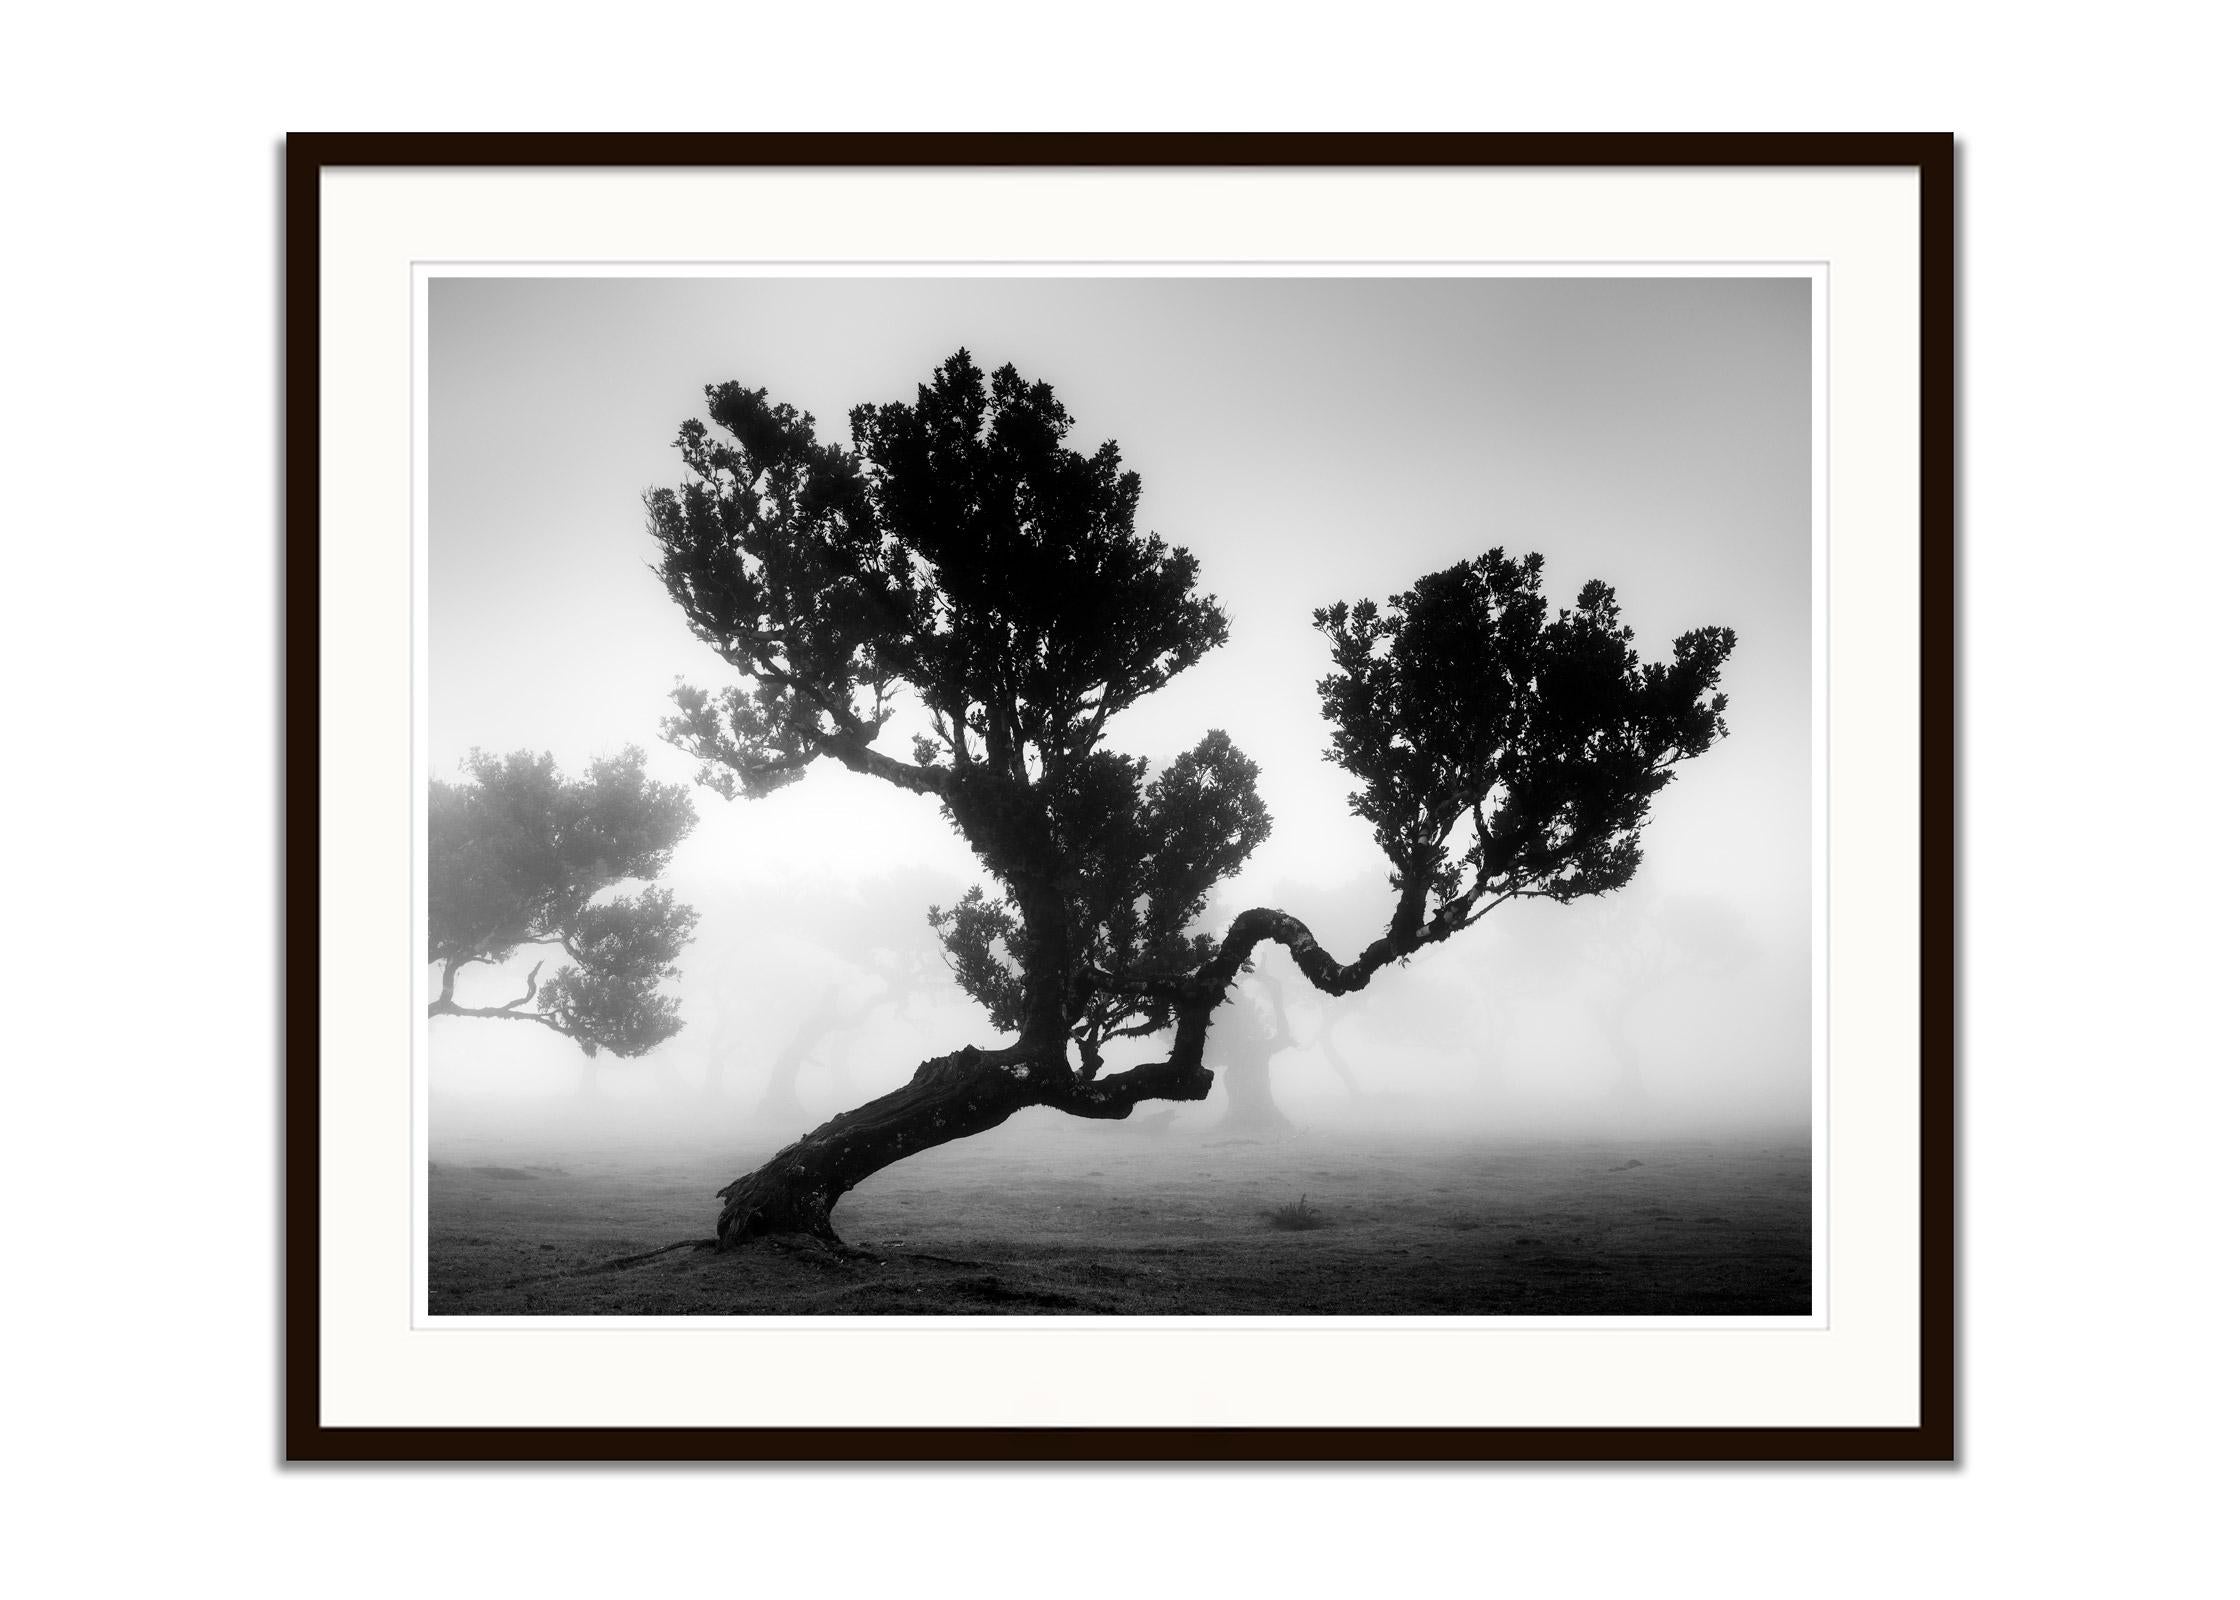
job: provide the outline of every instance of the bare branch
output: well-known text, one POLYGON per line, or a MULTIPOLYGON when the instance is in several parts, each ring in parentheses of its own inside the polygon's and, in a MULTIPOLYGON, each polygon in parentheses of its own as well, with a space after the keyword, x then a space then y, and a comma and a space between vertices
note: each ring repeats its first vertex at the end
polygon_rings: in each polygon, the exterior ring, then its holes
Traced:
POLYGON ((428 1014, 431 1018, 440 1015, 518 1020, 536 1022, 566 1036, 569 1032, 561 1023, 546 1013, 520 1010, 513 1007, 464 1007, 452 1002, 440 999, 430 1003, 428 1014))

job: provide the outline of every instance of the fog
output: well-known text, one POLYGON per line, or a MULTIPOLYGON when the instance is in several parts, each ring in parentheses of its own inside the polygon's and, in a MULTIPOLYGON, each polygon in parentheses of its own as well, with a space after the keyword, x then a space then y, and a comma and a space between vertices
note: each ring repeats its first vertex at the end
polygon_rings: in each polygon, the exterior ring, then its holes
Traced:
MULTIPOLYGON (((1268 946, 1224 1028, 1282 1013, 1296 1042, 1272 1060, 1273 1095, 1295 1130, 1538 1134, 1804 1126, 1811 1100, 1809 295, 1802 280, 694 280, 438 278, 429 293, 429 773, 451 777, 468 749, 552 751, 565 769, 634 743, 663 780, 690 782, 696 764, 658 739, 672 681, 721 686, 726 669, 691 637, 651 571, 639 495, 679 476, 670 442, 709 384, 733 378, 814 412, 827 439, 844 439, 849 405, 905 397, 950 350, 1050 380, 1077 420, 1078 447, 1113 438, 1144 483, 1139 525, 1192 550, 1231 620, 1230 644, 1111 725, 1108 745, 1163 762, 1220 726, 1258 763, 1274 832, 1207 918, 1266 903, 1300 915, 1343 961, 1391 914, 1384 865, 1331 764, 1313 690, 1328 658, 1307 617, 1316 604, 1385 594, 1492 545, 1542 551, 1558 604, 1592 576, 1611 582, 1648 658, 1686 627, 1732 625, 1730 738, 1688 765, 1655 805, 1642 872, 1623 892, 1570 906, 1517 902, 1343 1000, 1318 995, 1268 946)), ((683 1031, 639 1060, 591 1059, 546 1029, 445 1016, 427 1030, 431 1140, 770 1142, 902 1082, 923 1057, 999 1038, 949 977, 925 919, 984 877, 932 802, 826 766, 767 800, 731 803, 698 789, 699 822, 664 880, 703 917, 682 964, 683 1031)), ((462 1001, 499 1004, 520 992, 530 956, 461 976, 462 1001)), ((1160 1122, 1171 1133, 1213 1129, 1225 1110, 1223 1086, 1160 1122)), ((1108 1071, 1162 1053, 1146 1039, 1108 1051, 1108 1071)))

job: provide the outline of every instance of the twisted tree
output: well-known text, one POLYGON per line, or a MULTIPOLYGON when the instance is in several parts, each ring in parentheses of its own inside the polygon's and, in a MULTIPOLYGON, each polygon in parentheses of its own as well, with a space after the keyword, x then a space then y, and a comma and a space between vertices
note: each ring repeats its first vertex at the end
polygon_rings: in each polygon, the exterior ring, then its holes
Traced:
POLYGON ((582 780, 562 775, 551 755, 520 751, 501 758, 476 750, 464 762, 467 782, 431 782, 429 801, 429 960, 440 967, 440 987, 427 1015, 528 1021, 570 1038, 590 1057, 603 1048, 620 1057, 639 1056, 679 1031, 678 1002, 660 987, 677 976, 677 960, 698 916, 653 883, 633 895, 598 898, 619 883, 657 878, 696 819, 685 787, 648 781, 642 751, 633 748, 593 763, 582 780), (544 961, 532 968, 520 997, 497 1005, 464 1005, 456 997, 457 978, 468 966, 502 963, 529 946, 555 946, 570 960, 539 986, 544 961))
POLYGON ((742 680, 713 693, 681 684, 664 734, 703 761, 702 780, 726 796, 768 795, 820 759, 938 803, 998 887, 936 915, 953 967, 1011 1042, 924 1060, 904 1086, 823 1124, 720 1192, 719 1244, 786 1232, 832 1240, 831 1207, 863 1178, 920 1150, 992 1128, 1026 1106, 1118 1119, 1147 1099, 1201 1100, 1215 1079, 1204 1060, 1210 1018, 1260 944, 1274 941, 1323 992, 1340 996, 1517 898, 1598 895, 1631 878, 1652 797, 1725 732, 1718 679, 1735 637, 1720 627, 1682 635, 1669 662, 1642 663, 1607 585, 1590 582, 1572 607, 1549 611, 1538 557, 1490 553, 1423 578, 1387 604, 1338 602, 1313 614, 1335 660, 1319 687, 1336 761, 1359 783, 1351 802, 1390 861, 1394 906, 1386 929, 1349 963, 1329 955, 1301 920, 1271 907, 1243 911, 1218 935, 1193 928, 1217 883, 1235 873, 1269 829, 1254 765, 1218 730, 1162 771, 1102 746, 1109 721, 1226 640, 1224 612, 1198 590, 1195 558, 1134 526, 1140 486, 1110 441, 1085 454, 1066 445, 1072 421, 1050 390, 1006 367, 988 377, 960 350, 909 401, 853 410, 850 448, 819 441, 812 417, 730 382, 707 390, 708 416, 679 430, 686 479, 645 499, 662 577, 691 627, 742 680), (1167 1035, 1164 1055, 1107 1071, 1108 1045, 1167 1035), (922 721, 907 759, 879 746, 903 711, 922 721))

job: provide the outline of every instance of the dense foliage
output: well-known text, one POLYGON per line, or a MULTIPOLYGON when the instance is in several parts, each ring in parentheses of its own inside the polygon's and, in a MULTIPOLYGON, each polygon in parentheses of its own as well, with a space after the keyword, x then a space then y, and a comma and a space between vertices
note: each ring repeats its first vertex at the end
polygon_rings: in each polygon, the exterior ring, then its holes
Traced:
POLYGON ((698 916, 650 881, 634 894, 609 895, 621 883, 657 878, 696 819, 684 788, 648 780, 642 750, 595 761, 581 780, 562 775, 551 755, 520 751, 501 758, 476 750, 464 763, 465 782, 432 782, 429 803, 429 959, 441 966, 441 987, 429 1013, 535 1021, 574 1040, 588 1054, 640 1055, 679 1030, 678 1003, 660 987, 677 976, 677 960, 698 916), (466 966, 503 963, 526 946, 555 945, 570 960, 539 986, 533 969, 524 995, 507 1005, 468 1008, 455 1000, 455 979, 466 966))
POLYGON ((1201 658, 1227 636, 1219 606, 1195 592, 1196 560, 1134 527, 1140 486, 1111 443, 1085 455, 1065 446, 1072 421, 1048 388, 1004 368, 988 379, 960 351, 906 404, 855 409, 851 452, 818 443, 812 418, 731 383, 708 390, 709 414, 723 436, 692 420, 678 435, 689 481, 646 500, 666 583, 692 625, 747 681, 715 694, 680 686, 667 736, 705 761, 704 779, 724 794, 768 794, 822 755, 906 788, 935 795, 1003 888, 1008 906, 973 897, 945 914, 944 937, 961 977, 1004 1026, 1093 1041, 1149 1022, 1162 1002, 1099 995, 1085 979, 1100 962, 1172 961, 1191 954, 1185 928, 1267 831, 1253 766, 1217 731, 1154 778, 1145 761, 1098 749, 1109 719, 1201 658), (905 694, 925 721, 906 763, 873 747, 905 694))
POLYGON ((1425 577, 1382 609, 1368 600, 1321 608, 1313 620, 1331 643, 1336 670, 1317 685, 1334 738, 1328 755, 1359 782, 1351 807, 1371 825, 1400 895, 1392 930, 1403 937, 1425 925, 1451 932, 1504 900, 1527 895, 1566 901, 1623 887, 1637 870, 1650 801, 1673 779, 1678 762, 1701 754, 1727 731, 1719 675, 1736 642, 1731 628, 1703 628, 1679 637, 1671 663, 1642 663, 1609 586, 1591 580, 1572 607, 1551 612, 1542 592, 1542 557, 1510 558, 1499 549, 1425 577))

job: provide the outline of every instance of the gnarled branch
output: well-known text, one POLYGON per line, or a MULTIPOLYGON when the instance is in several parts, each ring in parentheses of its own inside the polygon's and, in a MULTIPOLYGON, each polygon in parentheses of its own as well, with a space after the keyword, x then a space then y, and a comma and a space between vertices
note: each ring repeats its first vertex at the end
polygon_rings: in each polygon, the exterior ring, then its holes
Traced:
POLYGON ((428 1006, 429 1017, 444 1015, 534 1021, 564 1034, 568 1031, 558 1020, 546 1013, 523 1009, 536 999, 537 981, 543 962, 531 968, 522 998, 499 1007, 463 1007, 453 1001, 453 981, 459 962, 447 965, 442 993, 428 1006))

